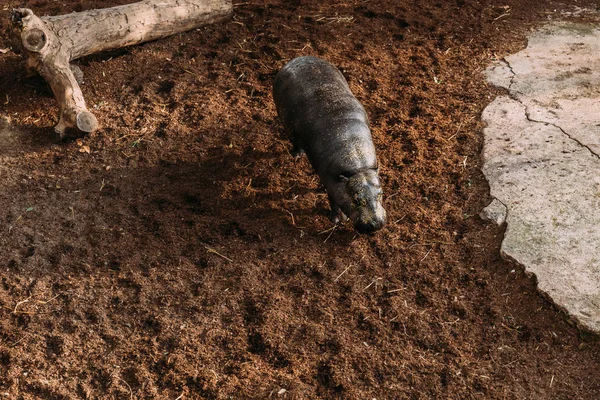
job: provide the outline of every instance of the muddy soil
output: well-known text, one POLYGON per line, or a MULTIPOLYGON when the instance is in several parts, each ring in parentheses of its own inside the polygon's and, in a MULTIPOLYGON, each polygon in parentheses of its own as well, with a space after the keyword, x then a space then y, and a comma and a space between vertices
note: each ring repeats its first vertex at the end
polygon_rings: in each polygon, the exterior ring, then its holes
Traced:
MULTIPOLYGON (((499 91, 485 83, 481 71, 495 60, 524 47, 528 30, 575 7, 594 6, 594 1, 358 0, 252 0, 238 3, 230 20, 147 44, 91 56, 76 62, 85 74, 84 95, 102 128, 82 138, 57 142, 52 130, 59 112, 44 80, 26 77, 16 48, 0 56, 0 397, 15 399, 405 399, 600 399, 600 345, 595 337, 577 329, 564 314, 536 292, 535 280, 498 255, 504 228, 482 221, 477 213, 490 201, 488 187, 479 169, 482 140, 480 113, 499 91), (275 74, 290 58, 313 54, 338 65, 368 112, 379 157, 389 224, 375 235, 357 235, 348 223, 334 228, 327 218, 328 198, 305 157, 295 160, 271 99, 271 86, 275 74)), ((11 47, 9 9, 24 4, 40 14, 59 14, 126 3, 118 0, 4 0, 0 6, 0 50, 11 47)))

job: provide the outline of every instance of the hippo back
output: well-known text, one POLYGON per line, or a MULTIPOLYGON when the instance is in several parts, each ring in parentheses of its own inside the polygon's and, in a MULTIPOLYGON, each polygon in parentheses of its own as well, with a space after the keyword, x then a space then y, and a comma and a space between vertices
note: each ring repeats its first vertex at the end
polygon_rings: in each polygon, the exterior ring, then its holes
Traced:
POLYGON ((370 168, 377 168, 376 153, 372 142, 368 119, 364 108, 351 92, 346 80, 338 69, 326 61, 314 57, 306 56, 294 59, 284 66, 275 78, 273 94, 278 113, 295 144, 305 151, 314 168, 320 176, 345 173, 370 168))

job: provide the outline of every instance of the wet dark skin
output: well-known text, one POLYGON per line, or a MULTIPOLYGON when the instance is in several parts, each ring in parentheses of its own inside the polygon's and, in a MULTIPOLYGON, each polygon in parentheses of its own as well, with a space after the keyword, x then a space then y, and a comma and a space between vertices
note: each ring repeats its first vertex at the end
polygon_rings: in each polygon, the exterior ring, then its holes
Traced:
POLYGON ((363 107, 351 92, 345 79, 338 69, 326 61, 313 57, 299 57, 287 63, 277 75, 274 82, 273 95, 279 116, 290 136, 293 146, 292 155, 299 155, 304 152, 327 190, 331 207, 331 220, 336 224, 346 215, 359 233, 368 233, 381 229, 386 224, 386 213, 382 205, 382 191, 378 175, 378 165, 367 116, 363 107))

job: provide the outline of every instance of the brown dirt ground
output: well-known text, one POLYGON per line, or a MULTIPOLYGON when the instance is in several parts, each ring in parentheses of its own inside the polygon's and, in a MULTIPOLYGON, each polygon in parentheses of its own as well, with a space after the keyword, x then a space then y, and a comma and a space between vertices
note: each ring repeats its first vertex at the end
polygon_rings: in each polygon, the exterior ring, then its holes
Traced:
MULTIPOLYGON (((156 42, 88 57, 78 62, 85 75, 84 96, 103 127, 79 141, 56 143, 51 130, 58 111, 47 85, 40 78, 27 79, 15 51, 0 56, 0 122, 17 130, 0 138, 0 397, 15 399, 201 399, 333 399, 470 398, 503 399, 600 399, 600 342, 578 329, 536 291, 534 280, 498 255, 503 229, 482 221, 477 214, 491 199, 479 166, 482 143, 480 112, 498 91, 485 84, 481 71, 494 60, 524 47, 527 30, 585 1, 561 3, 551 1, 253 0, 236 5, 233 19, 156 42), (386 197, 390 225, 374 236, 357 236, 347 224, 330 231, 326 196, 305 158, 295 161, 288 153, 290 145, 276 115, 270 92, 275 71, 295 56, 318 55, 339 66, 370 115, 386 197)), ((127 3, 119 0, 4 0, 0 8, 0 49, 10 46, 8 9, 24 4, 41 14, 60 14, 127 3)))

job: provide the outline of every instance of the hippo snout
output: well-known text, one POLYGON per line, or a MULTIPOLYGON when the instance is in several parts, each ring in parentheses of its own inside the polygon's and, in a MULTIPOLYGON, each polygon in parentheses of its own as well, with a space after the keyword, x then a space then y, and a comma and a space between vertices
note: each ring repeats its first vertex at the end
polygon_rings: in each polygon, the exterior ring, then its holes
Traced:
POLYGON ((346 188, 347 198, 352 200, 347 203, 346 207, 342 206, 342 210, 350 219, 353 223, 355 229, 360 233, 370 233, 381 229, 386 223, 387 218, 382 199, 382 192, 377 169, 368 169, 357 172, 346 180, 346 188))
POLYGON ((380 206, 375 214, 365 219, 361 218, 355 221, 354 226, 357 231, 362 234, 367 233, 371 233, 379 230, 383 228, 386 223, 386 213, 384 209, 380 206))

